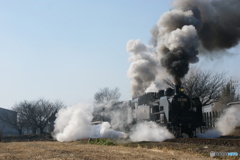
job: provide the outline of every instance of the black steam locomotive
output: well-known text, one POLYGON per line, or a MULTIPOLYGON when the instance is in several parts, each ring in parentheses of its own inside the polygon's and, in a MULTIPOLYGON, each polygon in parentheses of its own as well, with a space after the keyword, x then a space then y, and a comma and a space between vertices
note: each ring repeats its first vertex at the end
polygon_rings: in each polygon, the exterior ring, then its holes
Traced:
POLYGON ((202 110, 202 106, 201 102, 199 98, 190 98, 184 93, 184 89, 179 86, 175 86, 175 90, 171 88, 167 88, 165 91, 161 90, 157 92, 153 92, 147 93, 139 97, 135 98, 131 101, 131 106, 133 114, 133 119, 134 123, 138 123, 142 121, 154 121, 160 125, 165 126, 177 137, 182 136, 182 132, 186 134, 190 137, 196 136, 196 129, 201 127, 205 125, 203 121, 202 110))

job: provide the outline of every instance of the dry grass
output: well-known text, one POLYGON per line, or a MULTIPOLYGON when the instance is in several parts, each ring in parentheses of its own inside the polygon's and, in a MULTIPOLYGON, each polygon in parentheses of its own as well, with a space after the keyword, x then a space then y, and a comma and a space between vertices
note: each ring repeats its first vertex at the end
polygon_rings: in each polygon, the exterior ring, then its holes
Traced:
POLYGON ((74 142, 63 143, 59 142, 50 142, 44 141, 46 142, 18 142, 4 143, 0 143, 0 160, 27 160, 42 159, 47 160, 45 159, 54 160, 67 160, 73 159, 71 160, 80 159, 89 160, 93 160, 98 159, 96 160, 128 159, 145 160, 156 159, 160 160, 173 159, 205 159, 211 159, 205 157, 205 158, 200 155, 192 153, 188 153, 181 151, 173 150, 166 148, 154 148, 148 149, 140 147, 141 146, 135 147, 113 146, 107 146, 91 144, 84 144, 78 141, 74 142))
MULTIPOLYGON (((146 148, 150 150, 159 151, 157 152, 173 153, 178 156, 177 153, 189 154, 192 155, 200 155, 206 157, 202 159, 209 158, 209 156, 211 151, 220 152, 236 152, 240 153, 240 146, 229 146, 217 145, 205 144, 187 143, 183 143, 165 142, 138 142, 134 143, 127 143, 122 145, 129 147, 133 147, 138 148, 136 147, 146 148)), ((221 159, 239 159, 239 157, 223 157, 219 156, 214 158, 221 159)))

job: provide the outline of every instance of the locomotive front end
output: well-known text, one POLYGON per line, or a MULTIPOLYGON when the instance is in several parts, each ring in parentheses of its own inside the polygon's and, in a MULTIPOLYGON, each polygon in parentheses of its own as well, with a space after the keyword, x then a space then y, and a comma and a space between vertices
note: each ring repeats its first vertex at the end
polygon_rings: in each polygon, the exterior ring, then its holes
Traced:
POLYGON ((184 93, 184 89, 180 86, 176 86, 176 92, 172 100, 172 109, 171 113, 172 125, 176 134, 176 136, 178 136, 185 132, 189 137, 194 137, 192 136, 196 135, 196 128, 201 127, 203 123, 202 120, 202 106, 200 101, 199 98, 190 98, 185 94, 184 93))

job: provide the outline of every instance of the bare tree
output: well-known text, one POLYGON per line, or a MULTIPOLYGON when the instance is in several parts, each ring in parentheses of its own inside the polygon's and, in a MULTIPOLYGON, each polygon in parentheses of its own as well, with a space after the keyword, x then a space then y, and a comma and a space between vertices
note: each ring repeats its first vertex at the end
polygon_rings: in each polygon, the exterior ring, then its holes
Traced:
POLYGON ((53 118, 60 108, 64 107, 63 103, 59 101, 53 102, 48 101, 43 99, 40 99, 36 101, 27 102, 29 101, 24 101, 17 104, 15 106, 13 109, 14 110, 18 113, 18 118, 19 120, 20 118, 27 128, 31 128, 33 134, 36 134, 37 129, 39 129, 41 134, 43 133, 46 126, 52 118, 53 118))
POLYGON ((117 88, 112 89, 112 90, 106 87, 102 89, 101 89, 96 93, 95 93, 94 97, 95 103, 99 104, 111 102, 118 102, 119 99, 121 95, 119 92, 119 89, 117 88))
POLYGON ((109 116, 109 114, 112 109, 115 103, 116 104, 118 102, 121 95, 119 92, 119 89, 117 88, 112 89, 112 90, 106 87, 102 89, 95 93, 94 97, 95 105, 93 113, 94 118, 93 121, 110 121, 109 116))
POLYGON ((37 128, 37 126, 35 126, 34 121, 34 120, 36 116, 36 109, 34 105, 34 102, 24 101, 23 101, 17 104, 13 107, 13 110, 17 112, 17 118, 22 120, 21 121, 23 122, 24 126, 24 128, 28 128, 28 129, 30 128, 35 135, 37 128))
MULTIPOLYGON (((210 71, 195 69, 194 72, 190 72, 189 76, 183 79, 182 82, 182 87, 184 87, 187 95, 192 98, 195 97, 200 97, 203 106, 205 106, 213 103, 217 101, 218 101, 221 96, 221 92, 224 85, 226 81, 225 74, 223 73, 214 73, 210 71)), ((169 78, 163 79, 163 83, 170 87, 174 88, 174 84, 172 80, 169 78)))
POLYGON ((37 114, 35 120, 35 125, 40 129, 40 133, 42 134, 44 130, 44 129, 48 123, 51 118, 58 112, 58 110, 64 106, 63 103, 62 103, 58 101, 54 103, 51 102, 43 99, 41 99, 37 101, 36 100, 35 104, 37 112, 37 114))

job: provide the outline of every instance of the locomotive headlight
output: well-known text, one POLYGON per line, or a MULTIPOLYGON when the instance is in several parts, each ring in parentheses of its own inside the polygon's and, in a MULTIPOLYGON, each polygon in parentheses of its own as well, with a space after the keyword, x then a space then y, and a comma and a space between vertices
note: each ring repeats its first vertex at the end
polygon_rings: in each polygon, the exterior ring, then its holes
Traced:
POLYGON ((185 91, 184 88, 180 88, 180 92, 184 92, 185 91))

